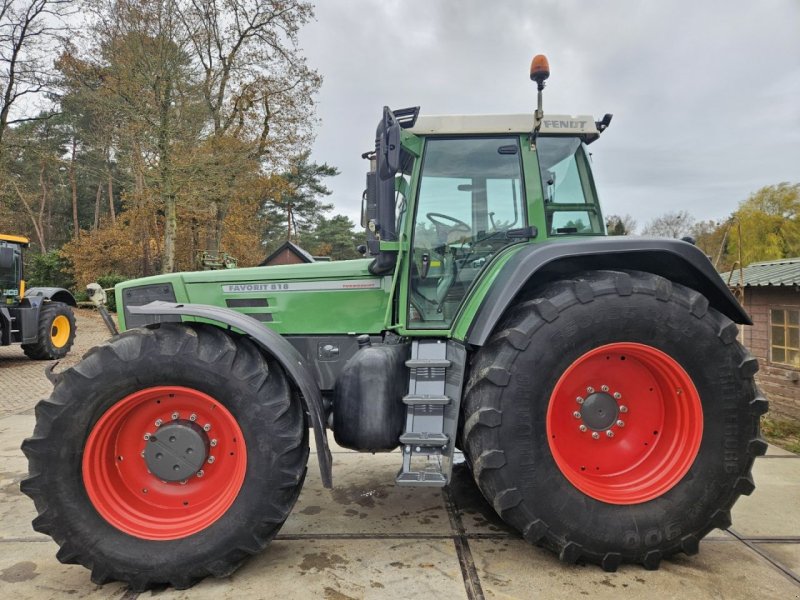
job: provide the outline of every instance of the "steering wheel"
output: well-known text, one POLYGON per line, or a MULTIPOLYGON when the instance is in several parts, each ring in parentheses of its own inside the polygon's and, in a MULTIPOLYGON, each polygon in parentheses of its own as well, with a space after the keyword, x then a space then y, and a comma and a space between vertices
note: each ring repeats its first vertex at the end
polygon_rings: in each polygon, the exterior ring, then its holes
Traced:
POLYGON ((432 222, 435 226, 455 231, 463 231, 467 233, 471 233, 472 229, 470 225, 454 217, 440 213, 430 212, 426 214, 426 218, 432 222), (449 225, 441 220, 450 221, 456 225, 449 225))

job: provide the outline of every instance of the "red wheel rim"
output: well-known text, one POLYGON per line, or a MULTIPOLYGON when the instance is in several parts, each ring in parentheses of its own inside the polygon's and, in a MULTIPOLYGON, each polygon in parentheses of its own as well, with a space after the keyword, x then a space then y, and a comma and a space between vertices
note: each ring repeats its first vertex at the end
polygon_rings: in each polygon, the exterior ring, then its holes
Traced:
POLYGON ((613 343, 591 350, 574 361, 558 380, 551 396, 546 419, 548 441, 553 458, 564 476, 579 490, 590 497, 612 504, 637 504, 657 498, 677 484, 690 468, 699 450, 703 428, 703 413, 699 395, 689 375, 674 359, 658 349, 638 343, 613 343))
POLYGON ((82 464, 84 484, 91 502, 103 518, 116 528, 135 537, 151 540, 168 540, 182 538, 201 531, 215 522, 228 510, 242 487, 245 475, 247 456, 244 438, 235 418, 224 406, 207 394, 185 387, 165 386, 147 388, 126 396, 106 411, 92 429, 85 446, 82 464), (183 482, 166 482, 149 472, 143 453, 147 443, 145 436, 156 432, 160 425, 177 419, 185 419, 203 427, 209 440, 208 457, 201 470, 183 482))

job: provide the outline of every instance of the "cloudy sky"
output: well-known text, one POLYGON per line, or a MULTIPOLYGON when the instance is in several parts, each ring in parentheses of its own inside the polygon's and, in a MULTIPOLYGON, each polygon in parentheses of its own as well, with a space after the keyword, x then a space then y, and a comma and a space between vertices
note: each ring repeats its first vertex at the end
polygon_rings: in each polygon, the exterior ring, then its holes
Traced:
POLYGON ((599 119, 606 111, 615 114, 611 128, 591 147, 596 178, 605 213, 631 214, 641 225, 667 211, 687 209, 698 219, 723 219, 756 189, 783 181, 800 182, 800 4, 799 0, 630 2, 626 1, 582 2, 575 0, 318 0, 317 21, 303 29, 301 42, 311 63, 324 77, 318 108, 321 120, 312 158, 338 167, 342 174, 329 181, 337 211, 357 219, 367 164, 359 155, 374 145, 374 131, 383 105, 398 108, 420 104, 423 114, 521 113, 534 110, 535 86, 527 78, 532 55, 544 52, 552 67, 544 102, 545 113, 590 113, 599 119))

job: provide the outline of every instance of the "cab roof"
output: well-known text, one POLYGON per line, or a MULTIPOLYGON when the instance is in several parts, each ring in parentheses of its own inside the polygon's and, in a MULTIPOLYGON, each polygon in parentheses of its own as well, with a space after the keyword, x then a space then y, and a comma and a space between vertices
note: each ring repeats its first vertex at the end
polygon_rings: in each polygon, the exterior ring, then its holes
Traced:
POLYGON ((0 241, 3 241, 20 244, 25 247, 29 246, 30 241, 27 237, 15 235, 5 234, 0 233, 0 241))
MULTIPOLYGON (((412 128, 407 130, 417 135, 436 135, 530 133, 534 125, 534 115, 529 114, 495 115, 420 115, 412 128)), ((589 115, 571 115, 545 114, 540 131, 540 135, 579 135, 586 144, 599 138, 600 132, 593 117, 589 115)))

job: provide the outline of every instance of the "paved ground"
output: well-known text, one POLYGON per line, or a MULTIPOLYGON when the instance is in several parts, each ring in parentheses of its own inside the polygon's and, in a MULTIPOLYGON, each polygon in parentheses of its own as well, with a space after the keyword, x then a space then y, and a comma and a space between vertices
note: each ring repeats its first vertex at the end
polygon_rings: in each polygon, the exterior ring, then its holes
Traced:
MULTIPOLYGON (((565 566, 547 551, 529 546, 506 529, 478 493, 465 469, 458 469, 448 490, 412 490, 395 487, 392 482, 399 465, 399 454, 363 455, 334 447, 334 490, 321 487, 314 457, 309 466, 309 476, 296 508, 274 543, 227 580, 207 580, 188 591, 162 590, 136 595, 118 583, 95 587, 83 567, 62 565, 55 559, 56 544, 31 530, 30 521, 35 515, 31 501, 18 491, 27 467, 18 445, 33 429, 33 404, 48 393, 50 385, 42 374, 44 364, 26 360, 18 348, 2 348, 0 356, 0 598, 92 598, 143 599, 158 595, 166 600, 180 599, 305 598, 316 597, 337 600, 352 598, 577 598, 583 596, 598 598, 800 598, 800 457, 771 446, 768 456, 757 459, 754 471, 757 492, 735 505, 732 530, 714 532, 702 543, 699 556, 679 556, 663 563, 660 571, 650 572, 636 566, 623 566, 618 573, 609 574, 593 566, 565 566)), ((84 351, 107 337, 101 321, 90 311, 79 311, 76 350, 63 365, 74 364, 84 351)))

